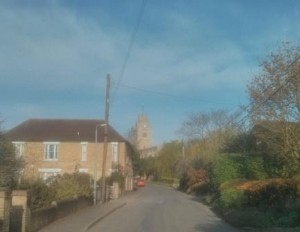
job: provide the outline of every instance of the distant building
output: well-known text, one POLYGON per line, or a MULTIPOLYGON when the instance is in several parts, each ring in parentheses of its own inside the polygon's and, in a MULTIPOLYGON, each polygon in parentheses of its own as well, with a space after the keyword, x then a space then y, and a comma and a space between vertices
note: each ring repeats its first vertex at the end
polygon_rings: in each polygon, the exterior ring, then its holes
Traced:
POLYGON ((138 117, 137 121, 135 125, 131 130, 129 139, 139 152, 141 158, 143 159, 157 156, 157 154, 161 148, 161 146, 153 146, 152 143, 152 133, 150 124, 148 118, 146 114, 142 113, 138 117))
POLYGON ((137 149, 139 150, 143 150, 152 147, 152 134, 151 129, 147 116, 144 114, 140 114, 137 121, 135 131, 136 131, 137 149))
POLYGON ((147 148, 140 150, 139 149, 140 154, 140 158, 143 159, 157 156, 157 155, 160 150, 162 146, 153 146, 148 148, 147 148))

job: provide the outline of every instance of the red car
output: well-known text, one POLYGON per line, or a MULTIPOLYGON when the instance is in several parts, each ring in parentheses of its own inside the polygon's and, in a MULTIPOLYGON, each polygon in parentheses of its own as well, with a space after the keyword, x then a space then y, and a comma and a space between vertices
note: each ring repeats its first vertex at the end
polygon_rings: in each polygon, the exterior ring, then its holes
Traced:
POLYGON ((141 179, 137 181, 136 185, 139 187, 145 187, 145 180, 141 179))

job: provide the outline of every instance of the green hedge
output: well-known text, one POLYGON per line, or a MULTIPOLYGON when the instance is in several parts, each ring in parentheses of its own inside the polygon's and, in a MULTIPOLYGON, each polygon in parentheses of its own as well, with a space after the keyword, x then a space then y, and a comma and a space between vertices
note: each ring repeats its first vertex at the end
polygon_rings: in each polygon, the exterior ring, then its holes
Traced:
POLYGON ((264 163, 263 158, 259 156, 239 154, 221 154, 215 161, 212 165, 210 173, 213 187, 216 189, 223 183, 235 179, 264 179, 268 176, 264 168, 264 163))
POLYGON ((224 154, 223 154, 212 164, 211 171, 211 177, 212 185, 217 189, 221 184, 225 182, 233 179, 237 179, 241 178, 240 167, 241 163, 240 165, 236 160, 232 159, 232 155, 224 154))
POLYGON ((218 206, 224 214, 224 212, 226 212, 231 209, 236 209, 246 205, 247 203, 247 197, 243 191, 239 191, 235 189, 228 189, 226 190, 221 192, 218 201, 218 206))

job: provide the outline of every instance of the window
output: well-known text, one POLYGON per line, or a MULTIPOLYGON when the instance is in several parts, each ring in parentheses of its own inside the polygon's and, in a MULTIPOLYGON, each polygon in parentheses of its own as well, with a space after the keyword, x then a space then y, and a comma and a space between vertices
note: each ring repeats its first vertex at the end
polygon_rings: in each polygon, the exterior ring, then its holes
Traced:
POLYGON ((45 143, 44 146, 44 159, 48 161, 54 161, 58 159, 58 144, 57 142, 53 143, 52 142, 50 143, 45 143))
POLYGON ((88 143, 86 142, 82 142, 81 145, 82 150, 81 155, 81 161, 87 161, 87 157, 88 147, 88 143))
POLYGON ((13 143, 15 147, 16 154, 16 158, 19 158, 23 156, 24 154, 24 142, 13 142, 13 143))
POLYGON ((82 173, 88 173, 88 169, 86 168, 79 168, 79 172, 82 173))
POLYGON ((39 171, 39 177, 43 180, 45 181, 50 178, 56 176, 60 173, 61 169, 57 168, 41 168, 37 170, 39 171))
POLYGON ((111 144, 111 158, 113 163, 117 163, 118 161, 118 143, 116 142, 112 143, 111 144))

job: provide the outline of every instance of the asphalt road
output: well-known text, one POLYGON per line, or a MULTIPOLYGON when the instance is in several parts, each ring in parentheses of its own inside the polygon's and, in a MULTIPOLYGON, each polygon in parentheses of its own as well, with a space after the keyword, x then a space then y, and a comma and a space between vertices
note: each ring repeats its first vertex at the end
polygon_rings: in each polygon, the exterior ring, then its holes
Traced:
POLYGON ((91 227, 87 232, 147 232, 200 232, 237 232, 238 230, 228 225, 219 218, 206 206, 199 202, 196 198, 167 187, 153 184, 149 184, 144 188, 140 188, 134 197, 130 198, 125 205, 91 227))

